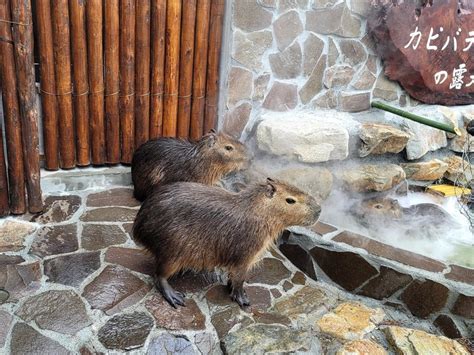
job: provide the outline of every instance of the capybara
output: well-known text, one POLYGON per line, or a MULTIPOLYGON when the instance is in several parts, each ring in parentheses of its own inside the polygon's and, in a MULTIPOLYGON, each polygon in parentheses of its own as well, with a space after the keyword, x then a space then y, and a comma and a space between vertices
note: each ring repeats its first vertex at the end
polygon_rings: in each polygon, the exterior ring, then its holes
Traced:
POLYGON ((294 225, 311 225, 317 222, 321 211, 319 203, 312 197, 292 186, 268 179, 263 183, 256 183, 237 193, 230 192, 222 188, 187 182, 179 182, 161 186, 148 197, 140 208, 133 227, 133 236, 136 241, 146 247, 156 258, 156 275, 155 284, 165 298, 173 307, 184 304, 183 294, 175 291, 168 283, 167 279, 181 270, 191 269, 199 271, 220 268, 228 272, 231 299, 235 301, 242 307, 250 304, 243 287, 247 274, 258 261, 263 253, 272 245, 285 228, 294 225))
POLYGON ((198 182, 207 185, 214 185, 224 176, 230 172, 237 171, 248 165, 249 155, 245 145, 228 135, 212 131, 194 143, 187 140, 166 137, 150 140, 139 147, 135 152, 133 156, 131 170, 135 197, 142 202, 156 186, 179 181, 198 182))

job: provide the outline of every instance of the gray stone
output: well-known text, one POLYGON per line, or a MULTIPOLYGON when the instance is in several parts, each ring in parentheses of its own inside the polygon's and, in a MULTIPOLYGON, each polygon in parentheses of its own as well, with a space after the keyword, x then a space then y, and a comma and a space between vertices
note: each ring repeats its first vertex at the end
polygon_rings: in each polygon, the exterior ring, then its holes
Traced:
POLYGON ((35 228, 33 224, 25 222, 19 222, 15 220, 7 220, 2 224, 0 226, 0 252, 9 252, 18 251, 24 248, 24 243, 27 236, 34 232, 35 228))
POLYGON ((370 9, 370 5, 371 5, 370 1, 364 0, 350 0, 350 7, 351 11, 365 18, 368 16, 370 9))
POLYGON ((255 101, 262 101, 264 98, 267 91, 268 84, 272 75, 269 73, 264 73, 266 74, 259 75, 254 81, 254 91, 252 99, 255 101))
POLYGON ((362 141, 362 145, 359 151, 359 156, 364 157, 373 154, 398 153, 404 149, 410 137, 406 132, 401 131, 401 130, 389 125, 374 123, 364 123, 360 129, 359 136, 362 141))
POLYGON ((164 333, 156 337, 151 340, 147 350, 147 355, 164 355, 162 354, 185 355, 198 354, 194 349, 191 342, 184 336, 176 336, 168 333, 164 333))
MULTIPOLYGON (((374 55, 369 55, 367 60, 366 65, 367 69, 373 74, 376 75, 377 73, 377 57, 374 55)), ((366 46, 367 48, 367 45, 366 46)))
POLYGON ((310 33, 305 41, 303 45, 304 58, 303 65, 303 73, 306 77, 311 74, 321 55, 323 51, 324 47, 324 41, 320 38, 314 34, 310 33))
POLYGON ((348 85, 352 79, 354 74, 354 70, 350 66, 344 65, 336 65, 330 67, 325 70, 324 77, 324 83, 325 87, 330 88, 334 88, 348 85))
POLYGON ((242 65, 251 70, 256 71, 260 70, 262 67, 262 54, 272 46, 273 36, 271 31, 264 30, 246 35, 240 31, 235 31, 234 34, 232 58, 242 65))
POLYGON ((359 41, 353 40, 348 40, 344 39, 339 42, 339 46, 344 62, 352 66, 356 66, 363 62, 367 59, 367 53, 363 45, 359 41))
POLYGON ((327 8, 327 7, 306 12, 306 30, 323 34, 335 34, 344 37, 350 37, 354 38, 360 36, 361 25, 361 21, 356 17, 352 15, 345 2, 333 7, 327 8))
POLYGON ((300 46, 296 41, 295 43, 280 53, 270 54, 269 59, 270 65, 275 77, 279 79, 290 79, 295 78, 300 75, 302 67, 302 54, 300 46))
POLYGON ((335 40, 331 37, 328 37, 328 59, 327 64, 328 66, 332 66, 336 64, 338 60, 340 53, 338 48, 337 48, 335 40))
POLYGON ((269 110, 274 111, 279 111, 279 112, 291 110, 295 108, 297 104, 297 86, 292 84, 288 84, 279 82, 275 82, 265 98, 263 103, 263 107, 269 110))
POLYGON ((242 0, 234 3, 233 6, 233 17, 234 25, 239 28, 245 31, 250 32, 261 30, 271 25, 272 18, 272 14, 268 11, 258 4, 256 0, 242 0))
POLYGON ((232 67, 229 72, 228 85, 227 106, 230 108, 234 107, 239 101, 251 98, 253 89, 253 77, 252 72, 242 68, 238 67, 232 67))
POLYGON ((331 7, 335 5, 340 0, 314 0, 313 4, 313 8, 317 9, 322 8, 331 7))
POLYGON ((322 55, 315 66, 310 76, 304 85, 299 92, 300 98, 303 104, 309 103, 312 99, 315 96, 322 90, 323 86, 322 80, 324 74, 324 70, 326 66, 326 55, 322 55))
POLYGON ((232 109, 232 110, 225 113, 223 131, 228 134, 236 138, 240 137, 250 117, 252 109, 252 105, 248 102, 244 102, 232 109))
POLYGON ((278 0, 257 0, 257 3, 261 6, 268 8, 274 9, 278 6, 277 5, 278 0))
POLYGON ((6 341, 7 334, 9 333, 11 326, 13 322, 13 316, 9 313, 3 310, 0 310, 0 347, 1 349, 4 345, 6 341))
POLYGON ((279 13, 283 13, 291 9, 307 9, 309 0, 279 0, 278 3, 278 9, 279 13))
POLYGON ((27 300, 15 313, 26 322, 34 321, 40 328, 50 330, 64 334, 68 334, 72 335, 84 328, 92 324, 91 320, 87 314, 85 306, 83 302, 77 294, 72 291, 63 291, 51 290, 35 296, 27 300))
POLYGON ((276 313, 287 316, 291 319, 295 319, 301 316, 311 315, 313 316, 317 315, 319 311, 331 306, 334 302, 330 300, 324 291, 318 288, 314 288, 309 286, 305 286, 294 294, 280 300, 274 305, 273 309, 276 313))
POLYGON ((358 112, 368 110, 370 107, 370 92, 360 93, 344 92, 340 92, 339 95, 338 102, 340 110, 346 112, 358 112))
POLYGON ((222 344, 225 353, 229 354, 240 353, 251 353, 255 354, 274 353, 291 353, 303 351, 307 352, 316 351, 315 338, 303 331, 295 330, 279 325, 275 325, 255 324, 237 331, 229 334, 223 339, 222 344))
POLYGON ((372 88, 375 82, 376 78, 374 74, 367 68, 369 67, 364 67, 358 75, 355 80, 353 87, 359 90, 367 90, 372 88))
POLYGON ((210 354, 219 353, 220 349, 219 344, 214 338, 213 334, 207 333, 199 333, 197 334, 196 334, 194 339, 194 343, 198 349, 201 354, 210 354))
POLYGON ((331 89, 318 96, 311 102, 311 106, 312 108, 316 108, 333 109, 337 107, 337 98, 335 92, 331 89))
POLYGON ((280 16, 273 24, 273 31, 277 45, 278 49, 282 51, 288 47, 303 31, 303 24, 302 24, 298 14, 296 11, 290 11, 280 16))
POLYGON ((361 165, 357 167, 345 170, 336 174, 336 175, 341 181, 346 189, 356 192, 364 192, 385 191, 390 189, 402 182, 406 177, 404 170, 400 166, 393 164, 383 164, 377 165, 367 164, 365 165, 361 165))
POLYGON ((384 73, 382 71, 377 79, 373 93, 374 97, 384 99, 382 100, 391 101, 398 100, 398 84, 392 81, 388 80, 384 73))
POLYGON ((82 248, 89 250, 98 250, 107 247, 111 245, 122 244, 127 241, 127 237, 120 227, 116 225, 88 224, 84 224, 82 232, 81 243, 82 248))
POLYGON ((50 259, 44 261, 44 272, 47 277, 48 275, 48 281, 76 287, 80 285, 86 278, 100 267, 100 251, 92 252, 77 253, 68 255, 60 256, 50 259))
POLYGON ((153 326, 153 318, 142 312, 136 312, 129 314, 123 314, 117 315, 108 320, 106 324, 98 331, 98 340, 108 349, 118 349, 127 351, 141 347, 145 342, 153 326))
POLYGON ((58 355, 73 354, 57 342, 41 334, 25 323, 16 323, 12 331, 12 336, 10 346, 10 351, 12 355, 37 354, 53 354, 58 355))
POLYGON ((474 138, 471 136, 469 140, 467 138, 468 134, 465 128, 461 128, 460 131, 461 131, 461 135, 460 136, 456 136, 452 139, 450 140, 449 145, 450 150, 451 150, 458 153, 468 152, 470 153, 474 152, 474 138))
POLYGON ((270 114, 262 116, 262 120, 257 129, 257 145, 259 149, 275 155, 288 157, 302 162, 309 163, 323 162, 324 161, 345 159, 348 155, 349 133, 340 122, 344 120, 352 120, 345 113, 331 112, 325 113, 321 112, 316 115, 306 112, 294 112, 278 115, 270 114))

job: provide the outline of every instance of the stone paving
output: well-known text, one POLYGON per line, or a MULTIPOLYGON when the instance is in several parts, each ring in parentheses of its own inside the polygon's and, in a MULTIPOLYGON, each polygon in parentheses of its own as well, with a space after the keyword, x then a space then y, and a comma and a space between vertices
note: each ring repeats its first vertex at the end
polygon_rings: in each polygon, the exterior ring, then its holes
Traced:
POLYGON ((244 311, 230 301, 225 285, 225 276, 218 274, 198 274, 186 273, 173 280, 173 287, 186 294, 186 307, 175 310, 168 305, 152 285, 153 262, 149 255, 134 244, 130 237, 132 223, 139 206, 128 186, 101 190, 84 191, 62 196, 46 197, 46 211, 41 215, 7 219, 0 227, 0 353, 13 354, 117 353, 131 351, 136 353, 157 354, 283 353, 374 354, 400 353, 409 354, 469 354, 473 347, 467 339, 453 340, 440 336, 433 325, 377 301, 357 296, 307 277, 275 249, 268 252, 247 283, 246 288, 252 305, 244 311))

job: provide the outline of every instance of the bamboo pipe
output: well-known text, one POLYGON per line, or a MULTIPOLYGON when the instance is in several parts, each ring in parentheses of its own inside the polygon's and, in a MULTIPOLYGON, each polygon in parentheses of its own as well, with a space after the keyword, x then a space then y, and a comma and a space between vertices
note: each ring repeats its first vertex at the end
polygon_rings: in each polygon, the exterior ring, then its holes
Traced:
POLYGON ((75 167, 75 140, 73 114, 71 70, 70 47, 69 16, 68 0, 53 0, 52 5, 53 35, 55 76, 57 93, 51 93, 57 95, 59 120, 60 164, 62 168, 67 169, 75 167))
POLYGON ((151 8, 152 8, 151 14, 152 18, 151 25, 152 40, 151 49, 151 59, 152 63, 151 74, 151 96, 150 119, 150 138, 156 138, 162 135, 163 115, 163 101, 164 79, 165 45, 166 13, 166 0, 152 0, 151 8))
POLYGON ((445 131, 449 133, 453 133, 459 136, 462 134, 459 129, 448 124, 443 123, 432 120, 397 108, 383 103, 376 101, 371 103, 371 106, 397 115, 411 120, 431 127, 445 131))
POLYGON ((177 112, 178 98, 179 72, 180 33, 181 23, 181 1, 177 0, 172 0, 167 2, 166 39, 165 70, 166 76, 164 86, 163 136, 175 137, 177 133, 177 112))
POLYGON ((191 106, 191 102, 193 75, 193 63, 194 49, 195 33, 196 11, 196 0, 188 0, 183 8, 182 15, 182 28, 180 48, 180 67, 178 107, 177 126, 177 136, 180 138, 188 138, 190 126, 191 106))
POLYGON ((82 166, 86 166, 90 164, 90 149, 89 126, 89 105, 88 98, 89 90, 87 60, 87 49, 85 13, 86 13, 85 2, 78 0, 70 0, 71 34, 71 45, 73 69, 74 91, 74 106, 76 130, 76 145, 77 165, 82 166))
MULTIPOLYGON (((2 88, 2 97, 8 158, 8 169, 10 204, 10 212, 14 214, 22 214, 26 212, 24 160, 22 146, 21 117, 18 100, 17 91, 17 84, 15 74, 15 63, 13 41, 11 34, 11 25, 7 22, 0 22, 0 37, 5 40, 0 41, 0 55, 2 59, 0 62, 0 80, 2 88)), ((11 21, 9 1, 0 1, 0 18, 11 21)))
POLYGON ((136 23, 136 33, 135 54, 136 52, 135 81, 135 148, 139 147, 149 139, 149 124, 150 120, 149 116, 150 102, 150 0, 141 0, 137 1, 136 12, 136 17, 139 19, 136 23))
POLYGON ((222 43, 223 23, 225 0, 211 0, 211 10, 209 30, 209 39, 208 60, 206 86, 206 99, 204 121, 204 133, 208 132, 212 129, 216 128, 217 118, 217 113, 219 86, 219 69, 222 43))
POLYGON ((44 142, 45 168, 49 170, 57 170, 59 166, 58 137, 59 137, 58 126, 57 106, 56 89, 54 66, 53 41, 51 11, 51 5, 49 0, 37 0, 36 7, 37 28, 39 43, 40 65, 42 113, 44 142))
POLYGON ((97 165, 101 165, 105 163, 106 159, 105 136, 104 113, 104 80, 103 73, 104 69, 103 60, 103 0, 88 0, 86 8, 87 10, 88 48, 88 62, 90 89, 89 98, 90 122, 91 141, 92 145, 91 155, 92 164, 97 165))
POLYGON ((195 47, 193 82, 191 119, 190 132, 191 139, 196 140, 200 138, 204 132, 204 109, 206 89, 207 60, 208 48, 209 21, 210 11, 210 0, 198 0, 195 47))
POLYGON ((12 36, 15 43, 15 59, 17 78, 17 86, 19 101, 21 109, 23 153, 25 160, 25 165, 26 183, 28 195, 28 210, 32 213, 37 213, 43 210, 42 195, 40 181, 39 146, 39 134, 38 129, 39 113, 37 108, 33 50, 33 38, 32 13, 30 0, 11 0, 11 15, 12 21, 21 24, 13 26, 12 36))
POLYGON ((119 0, 107 0, 105 3, 105 68, 105 112, 106 134, 107 163, 112 164, 116 164, 120 162, 120 124, 119 101, 119 92, 120 88, 119 75, 120 52, 119 43, 120 34, 119 21, 119 0))
POLYGON ((134 148, 134 90, 135 50, 135 0, 122 0, 120 12, 120 101, 121 150, 121 159, 123 163, 130 163, 132 159, 134 148))

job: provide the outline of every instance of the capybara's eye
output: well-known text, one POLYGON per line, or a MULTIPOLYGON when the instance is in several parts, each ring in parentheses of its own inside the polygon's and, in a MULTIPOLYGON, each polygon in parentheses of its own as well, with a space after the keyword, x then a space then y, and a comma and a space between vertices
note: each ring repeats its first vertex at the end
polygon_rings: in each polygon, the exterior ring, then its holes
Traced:
POLYGON ((384 207, 380 204, 376 204, 375 207, 377 209, 381 209, 384 207))
POLYGON ((225 148, 227 151, 232 151, 234 149, 233 146, 229 145, 226 145, 225 148))
POLYGON ((289 204, 293 204, 297 202, 292 198, 286 198, 286 202, 289 204))

